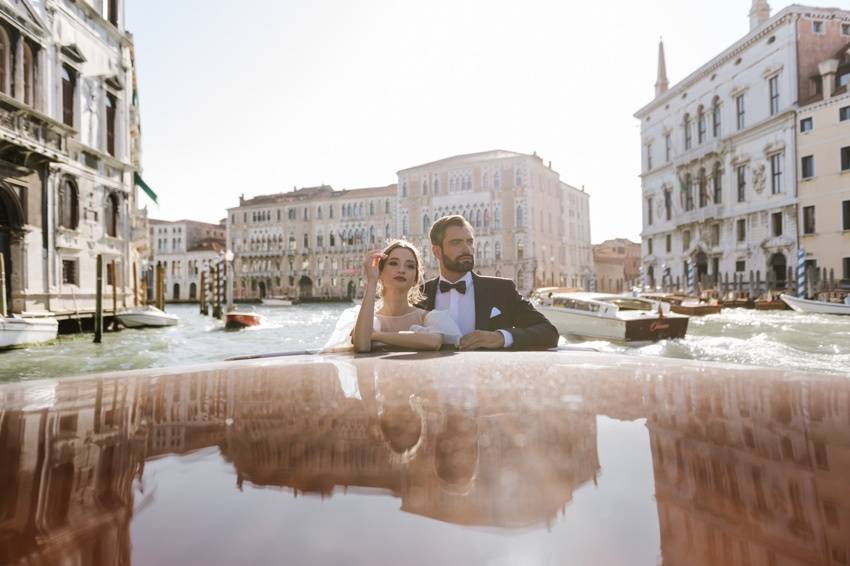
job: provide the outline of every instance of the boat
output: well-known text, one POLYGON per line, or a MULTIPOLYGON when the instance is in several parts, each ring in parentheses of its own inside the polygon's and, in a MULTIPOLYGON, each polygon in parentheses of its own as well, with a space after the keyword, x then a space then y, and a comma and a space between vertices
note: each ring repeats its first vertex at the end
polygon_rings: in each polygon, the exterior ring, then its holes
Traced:
POLYGON ((672 312, 689 316, 703 316, 713 314, 717 314, 721 312, 721 305, 715 301, 705 301, 699 298, 673 294, 663 293, 642 293, 640 297, 669 304, 672 312))
POLYGON ((179 318, 175 315, 167 313, 151 305, 145 305, 128 309, 120 312, 116 316, 119 323, 128 328, 155 327, 160 327, 173 326, 178 324, 179 318))
POLYGON ((25 316, 15 315, 8 317, 0 315, 0 349, 8 349, 21 347, 48 342, 57 338, 58 334, 58 321, 50 315, 40 316, 25 316))
POLYGON ((850 315, 850 296, 846 297, 844 303, 836 303, 805 299, 791 296, 783 293, 779 298, 792 309, 797 312, 815 314, 850 315))
POLYGON ((651 342, 666 339, 684 338, 689 320, 687 316, 670 312, 670 304, 638 297, 610 294, 586 292, 552 294, 552 305, 541 305, 537 307, 555 326, 562 335, 566 336, 570 335, 588 339, 600 339, 621 342, 651 342))
POLYGON ((658 564, 717 565, 768 562, 773 555, 777 564, 832 564, 850 548, 843 524, 850 506, 848 440, 850 381, 847 376, 646 356, 570 351, 508 351, 301 355, 0 384, 0 473, 6 524, 30 526, 3 530, 3 564, 94 563, 84 556, 139 557, 133 563, 280 564, 349 564, 354 546, 359 562, 374 564, 658 564))
POLYGON ((292 300, 286 297, 265 297, 261 301, 262 306, 275 307, 292 306, 294 304, 292 300))
POLYGON ((262 323, 263 317, 259 314, 252 310, 251 310, 237 308, 230 311, 225 314, 225 329, 236 330, 253 326, 257 326, 262 323))

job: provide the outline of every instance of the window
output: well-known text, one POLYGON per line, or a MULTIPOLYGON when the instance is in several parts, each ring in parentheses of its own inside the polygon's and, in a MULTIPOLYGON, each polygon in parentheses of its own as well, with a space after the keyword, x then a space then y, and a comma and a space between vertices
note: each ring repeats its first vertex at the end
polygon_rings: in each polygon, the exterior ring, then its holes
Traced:
POLYGON ((62 280, 63 284, 78 285, 76 262, 75 260, 62 259, 62 280))
POLYGON ((106 145, 107 151, 110 155, 115 156, 115 145, 116 123, 116 112, 117 100, 114 95, 107 93, 105 105, 106 105, 106 145))
POLYGON ((309 237, 307 233, 304 233, 303 236, 303 247, 306 251, 309 247, 309 237))
POLYGON ((782 190, 782 167, 784 155, 781 153, 773 155, 770 159, 771 165, 771 190, 772 194, 779 194, 782 190))
POLYGON ((839 121, 843 121, 850 120, 850 106, 844 106, 846 107, 841 107, 839 110, 839 121))
POLYGON ((62 94, 63 116, 63 123, 74 128, 75 117, 74 106, 75 100, 76 78, 76 73, 66 65, 62 65, 62 94))
POLYGON ((746 219, 741 218, 736 221, 736 239, 738 243, 746 241, 746 219))
POLYGON ((106 231, 108 236, 114 237, 118 237, 119 202, 118 196, 114 193, 110 193, 107 198, 106 225, 106 231))
MULTIPOLYGON (((388 214, 390 211, 390 203, 389 199, 386 199, 385 202, 385 214, 388 214)), ((435 183, 435 191, 436 189, 436 181, 435 183)))
POLYGON ((803 208, 803 218, 804 234, 815 234, 815 206, 807 206, 803 208))
POLYGON ((813 33, 818 34, 823 34, 823 22, 818 21, 814 21, 813 23, 812 21, 812 29, 813 33))
POLYGON ((745 260, 737 260, 735 264, 735 271, 738 272, 745 272, 746 270, 746 264, 745 260))
POLYGON ((706 119, 704 111, 702 107, 700 107, 698 113, 697 123, 698 137, 698 143, 700 144, 704 143, 706 136, 706 119))
POLYGON ((690 230, 685 230, 683 233, 683 251, 687 251, 690 247, 691 241, 691 234, 690 230))
POLYGON ((653 166, 652 159, 652 145, 650 144, 646 144, 646 164, 647 170, 651 170, 653 166))
POLYGON ((719 99, 715 99, 712 109, 712 122, 713 136, 716 138, 720 137, 721 133, 721 109, 719 99))
POLYGON ((115 26, 117 27, 118 23, 118 0, 108 0, 107 5, 107 20, 115 26))
POLYGON ((671 144, 671 136, 668 132, 665 136, 665 161, 669 163, 671 160, 671 153, 672 149, 671 144))
POLYGON ((842 202, 843 221, 842 226, 842 230, 850 230, 850 200, 846 200, 842 202))
POLYGON ((683 124, 684 137, 684 141, 685 149, 687 150, 691 149, 692 141, 691 135, 690 118, 688 114, 685 114, 683 124))
POLYGON ((77 228, 79 219, 78 210, 78 195, 76 185, 70 180, 67 179, 62 182, 59 193, 59 225, 66 228, 73 229, 77 228))
POLYGON ((850 257, 846 257, 842 259, 843 265, 843 272, 842 279, 846 280, 850 280, 850 257))
POLYGON ((841 162, 841 170, 846 171, 850 170, 850 146, 846 146, 841 148, 840 152, 841 162))
POLYGON ((746 166, 742 165, 736 168, 737 178, 737 200, 740 204, 740 202, 745 202, 746 198, 746 166))
POLYGON ((707 181, 705 169, 701 167, 699 174, 698 182, 699 198, 699 205, 701 208, 706 206, 708 202, 707 181))
POLYGON ((782 212, 771 213, 771 217, 772 235, 775 237, 781 236, 783 232, 782 212))
POLYGON ((653 239, 651 238, 650 237, 647 241, 647 246, 648 254, 651 255, 653 254, 653 239))
POLYGON ((845 36, 850 36, 850 24, 846 24, 844 23, 842 24, 841 25, 841 34, 845 36))
POLYGON ((723 171, 719 162, 715 163, 714 170, 713 178, 714 198, 714 204, 722 204, 722 185, 723 171))
POLYGON ((665 249, 667 254, 671 253, 672 249, 672 236, 669 234, 667 234, 665 240, 665 249))
POLYGON ((685 210, 689 211, 693 210, 694 206, 693 191, 693 182, 691 174, 686 174, 685 181, 685 210))
POLYGON ((9 75, 12 67, 11 64, 10 40, 4 29, 0 28, 0 92, 10 94, 9 75))
POLYGON ((740 94, 735 97, 736 111, 736 121, 737 129, 740 130, 744 129, 745 125, 745 103, 744 94, 740 94))
POLYGON ((401 196, 406 198, 407 194, 407 185, 406 180, 402 180, 401 187, 401 196))
POLYGON ((800 121, 800 132, 805 133, 813 130, 813 118, 809 117, 800 121))
POLYGON ((771 116, 777 114, 779 111, 779 93, 778 74, 769 79, 769 100, 770 114, 771 116))
POLYGON ((814 177, 814 157, 810 155, 811 156, 805 156, 801 158, 801 174, 803 179, 808 179, 814 177))
POLYGON ((667 221, 671 220, 672 214, 672 193, 669 189, 664 191, 664 197, 665 215, 667 221))
POLYGON ((34 106, 34 81, 35 77, 34 66, 34 62, 32 50, 28 43, 24 41, 23 46, 23 77, 24 103, 31 106, 34 106))
POLYGON ((653 209, 652 211, 653 198, 649 196, 646 200, 647 210, 647 224, 651 226, 653 222, 653 209))
POLYGON ((710 242, 712 246, 718 246, 720 242, 720 223, 716 223, 711 226, 711 242, 710 242))

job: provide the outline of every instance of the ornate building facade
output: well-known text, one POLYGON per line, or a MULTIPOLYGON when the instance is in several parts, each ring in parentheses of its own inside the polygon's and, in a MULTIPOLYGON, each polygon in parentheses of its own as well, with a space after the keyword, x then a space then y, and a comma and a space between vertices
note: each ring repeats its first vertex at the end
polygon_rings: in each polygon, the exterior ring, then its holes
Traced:
POLYGON ((398 183, 384 187, 335 191, 327 185, 240 200, 239 206, 227 210, 228 248, 235 252, 235 298, 254 298, 276 295, 295 297, 359 297, 363 285, 362 264, 365 252, 399 236, 412 240, 423 253, 426 278, 436 275, 439 268, 432 254, 428 231, 433 220, 447 214, 462 214, 474 226, 476 238, 476 272, 514 279, 523 294, 537 286, 552 285, 587 287, 593 275, 590 248, 589 194, 560 181, 559 174, 537 156, 504 151, 492 151, 458 156, 398 171, 398 183))
POLYGON ((146 234, 137 229, 143 218, 138 209, 138 196, 135 181, 140 158, 138 109, 135 100, 135 74, 132 36, 124 28, 124 1, 46 0, 38 3, 25 0, 4 0, 0 2, 0 249, 6 264, 7 295, 10 312, 51 311, 58 314, 88 311, 94 307, 96 257, 101 253, 106 263, 115 261, 119 269, 116 282, 108 280, 107 293, 114 282, 122 304, 132 299, 132 278, 139 266, 138 245, 144 246, 146 234))
POLYGON ((632 242, 627 239, 619 238, 606 241, 593 246, 593 256, 596 291, 620 293, 628 290, 639 283, 641 252, 641 247, 639 243, 632 242))
MULTIPOLYGON (((200 275, 222 259, 225 249, 226 228, 223 223, 218 225, 189 220, 171 221, 149 219, 149 239, 152 251, 148 267, 162 265, 165 270, 166 299, 170 301, 197 301, 200 296, 200 275)), ((154 278, 148 276, 147 283, 153 285, 154 278)), ((153 289, 147 293, 153 298, 153 289)))
POLYGON ((662 44, 660 48, 655 99, 634 114, 642 123, 643 263, 650 285, 660 284, 664 278, 686 280, 689 260, 699 275, 717 276, 750 273, 769 274, 784 283, 789 267, 795 263, 797 248, 797 191, 796 116, 798 100, 806 100, 817 88, 815 80, 823 53, 832 53, 848 40, 840 37, 850 19, 850 11, 789 6, 772 17, 766 0, 753 0, 748 34, 669 89, 662 44))

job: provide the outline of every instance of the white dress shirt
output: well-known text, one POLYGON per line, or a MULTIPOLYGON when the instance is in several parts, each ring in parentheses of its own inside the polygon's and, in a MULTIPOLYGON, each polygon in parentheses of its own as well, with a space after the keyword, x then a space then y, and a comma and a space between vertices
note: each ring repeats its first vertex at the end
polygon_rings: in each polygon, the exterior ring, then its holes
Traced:
MULTIPOLYGON (((462 294, 455 289, 451 289, 447 292, 440 292, 439 281, 444 281, 451 283, 441 275, 437 284, 434 309, 448 311, 451 317, 457 324, 461 331, 462 335, 468 334, 476 329, 476 309, 473 279, 471 272, 467 272, 459 281, 466 281, 466 291, 462 294)), ((508 330, 499 329, 504 338, 504 347, 509 348, 513 342, 512 334, 508 330)))

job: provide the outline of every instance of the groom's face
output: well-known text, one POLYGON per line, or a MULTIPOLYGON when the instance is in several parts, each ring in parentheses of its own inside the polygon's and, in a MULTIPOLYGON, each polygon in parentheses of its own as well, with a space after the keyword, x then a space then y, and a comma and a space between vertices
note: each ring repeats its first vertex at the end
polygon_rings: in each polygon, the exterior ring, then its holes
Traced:
POLYGON ((456 273, 465 273, 471 271, 474 267, 474 240, 472 232, 470 228, 466 226, 457 226, 453 225, 448 227, 445 232, 442 246, 434 246, 434 254, 440 261, 445 270, 456 273))

